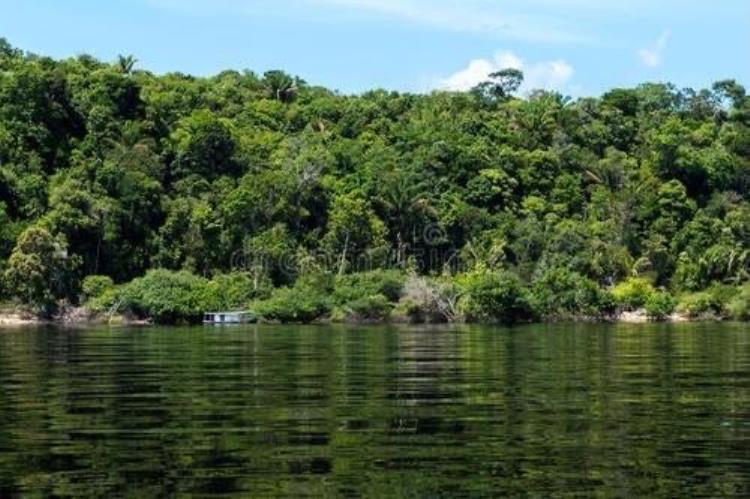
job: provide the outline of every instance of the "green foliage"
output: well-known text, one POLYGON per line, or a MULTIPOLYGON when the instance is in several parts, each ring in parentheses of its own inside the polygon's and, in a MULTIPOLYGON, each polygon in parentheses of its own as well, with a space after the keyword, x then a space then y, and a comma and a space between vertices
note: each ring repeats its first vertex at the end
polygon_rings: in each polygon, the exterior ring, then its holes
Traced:
POLYGON ((632 311, 644 307, 648 301, 656 292, 652 284, 647 279, 641 278, 630 278, 619 284, 612 290, 612 294, 618 305, 625 310, 632 311))
POLYGON ((731 316, 728 307, 731 302, 738 293, 738 291, 735 287, 716 284, 703 291, 685 294, 681 296, 678 302, 677 310, 689 317, 694 319, 705 318, 721 318, 731 316))
POLYGON ((51 315, 55 310, 56 300, 64 297, 68 291, 65 286, 68 281, 68 275, 76 263, 68 257, 65 241, 61 239, 56 239, 45 229, 38 227, 31 227, 22 233, 8 261, 5 277, 6 286, 20 299, 23 304, 31 306, 44 315, 51 315))
POLYGON ((245 240, 244 249, 245 264, 255 272, 265 274, 275 285, 282 285, 292 283, 299 272, 295 242, 286 225, 278 224, 271 228, 245 240))
POLYGON ((730 317, 739 321, 746 321, 750 320, 750 284, 745 284, 740 290, 738 294, 728 303, 727 309, 730 317))
MULTIPOLYGON (((621 309, 643 308, 653 292, 644 281, 682 296, 722 285, 737 288, 750 280, 750 99, 738 81, 720 81, 708 89, 679 89, 669 84, 647 84, 574 100, 552 92, 534 91, 526 98, 516 98, 524 74, 511 68, 498 71, 471 92, 402 93, 379 91, 343 96, 277 70, 258 76, 250 72, 225 71, 215 76, 157 75, 137 69, 134 55, 105 64, 89 56, 58 61, 25 53, 4 42, 0 44, 0 268, 6 278, 6 295, 49 312, 57 300, 78 301, 85 276, 105 276, 124 284, 156 268, 190 272, 208 280, 219 305, 232 308, 271 296, 271 286, 300 290, 307 274, 325 272, 342 277, 317 292, 337 308, 364 311, 368 301, 377 316, 385 310, 380 295, 397 305, 392 314, 416 320, 462 320, 464 305, 471 320, 509 321, 516 312, 527 321, 528 311, 499 312, 514 301, 475 277, 455 277, 456 269, 503 268, 518 276, 518 287, 543 317, 609 317, 613 299, 605 290, 613 286, 621 309), (391 268, 413 269, 400 299, 392 287, 383 289, 376 275, 351 277, 356 271, 391 268), (29 227, 46 231, 45 239, 67 251, 67 259, 51 258, 49 243, 24 251, 19 248, 29 227), (635 274, 642 282, 622 281, 635 274)), ((104 308, 116 305, 116 289, 89 300, 104 308)), ((300 306, 298 316, 311 317, 326 307, 300 306)), ((307 301, 292 290, 274 303, 307 301)), ((196 320, 180 305, 174 320, 196 320)), ((729 298, 721 298, 722 305, 706 306, 724 316, 729 298)))
POLYGON ((680 312, 693 319, 699 318, 718 313, 722 310, 722 304, 716 303, 713 296, 708 292, 698 292, 685 295, 680 298, 677 309, 680 312))
POLYGON ((343 315, 343 321, 348 322, 360 323, 375 322, 382 322, 387 320, 395 306, 387 297, 381 294, 365 296, 349 302, 340 307, 340 310, 343 315))
POLYGON ((524 79, 523 73, 519 69, 506 68, 489 75, 488 81, 482 83, 473 89, 474 92, 481 97, 488 100, 503 100, 508 98, 519 89, 524 79))
POLYGON ((139 317, 151 319, 161 324, 198 323, 205 312, 217 309, 219 305, 214 290, 207 279, 183 271, 176 272, 160 269, 148 271, 144 277, 136 279, 118 290, 119 310, 139 317))
POLYGON ((330 301, 328 296, 313 288, 298 285, 292 288, 282 288, 275 290, 269 299, 254 303, 254 310, 264 321, 286 323, 309 323, 319 319, 331 311, 330 301))
POLYGON ((93 275, 85 278, 82 283, 82 301, 84 302, 102 297, 106 293, 112 291, 114 288, 114 282, 109 276, 93 275))
POLYGON ((530 299, 534 309, 542 316, 548 318, 579 318, 583 317, 600 318, 608 318, 614 315, 617 307, 615 300, 612 294, 602 289, 593 281, 577 273, 564 268, 554 268, 543 273, 533 284, 530 299))
POLYGON ((668 292, 659 291, 651 294, 648 298, 645 304, 645 310, 649 319, 656 321, 662 321, 666 319, 674 313, 677 303, 674 297, 668 292))
POLYGON ((387 232, 386 227, 363 198, 357 195, 343 194, 335 199, 331 209, 327 232, 323 239, 322 244, 332 259, 337 257, 340 272, 360 261, 367 263, 377 259, 387 248, 385 239, 387 232))
POLYGON ((210 287, 211 293, 216 303, 217 310, 245 310, 252 301, 258 299, 269 298, 273 288, 271 283, 266 279, 260 278, 250 273, 242 272, 235 272, 228 274, 221 274, 216 276, 211 280, 210 287))
POLYGON ((175 173, 180 176, 195 174, 210 177, 233 172, 236 166, 233 159, 236 146, 229 123, 217 117, 208 111, 197 110, 190 116, 182 120, 176 130, 172 133, 171 140, 173 144, 175 156, 174 167, 175 173))
POLYGON ((407 277, 401 272, 393 270, 375 270, 375 271, 337 276, 335 283, 335 287, 331 296, 331 301, 334 307, 334 318, 339 321, 350 322, 364 322, 383 321, 387 319, 399 300, 407 277))
POLYGON ((398 271, 392 270, 376 270, 374 271, 340 276, 336 278, 335 287, 333 294, 334 303, 338 305, 343 305, 360 299, 377 295, 383 296, 388 302, 396 302, 399 300, 406 278, 404 274, 398 271))
POLYGON ((534 319, 534 313, 529 300, 528 292, 523 286, 519 278, 513 274, 506 272, 477 271, 463 276, 459 279, 459 284, 467 291, 462 302, 463 310, 469 320, 496 322, 504 324, 513 324, 534 319))

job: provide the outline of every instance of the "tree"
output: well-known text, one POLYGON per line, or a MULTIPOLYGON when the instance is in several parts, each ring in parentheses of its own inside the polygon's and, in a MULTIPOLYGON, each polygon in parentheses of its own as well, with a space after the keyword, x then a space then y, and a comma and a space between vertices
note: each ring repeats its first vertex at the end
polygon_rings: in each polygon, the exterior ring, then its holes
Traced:
POLYGON ((133 72, 134 68, 138 61, 134 56, 130 55, 125 56, 119 54, 115 65, 118 71, 124 74, 130 74, 133 72))
POLYGON ((23 55, 21 51, 15 48, 4 38, 0 36, 0 58, 8 58, 8 59, 21 57, 19 56, 23 55))
POLYGON ((163 324, 198 323, 206 311, 216 309, 219 304, 216 296, 207 279, 193 275, 188 272, 172 272, 161 269, 156 269, 148 272, 144 277, 136 279, 119 290, 117 300, 120 304, 121 310, 129 312, 140 317, 153 319, 157 323, 163 324))
POLYGON ((333 202, 327 228, 327 232, 322 241, 322 247, 326 250, 331 262, 341 275, 352 265, 358 263, 366 268, 382 265, 382 259, 387 248, 386 241, 387 230, 384 224, 376 215, 365 199, 357 194, 340 194, 333 202))
POLYGON ((275 99, 284 103, 288 103, 293 101, 297 95, 300 88, 304 86, 305 82, 298 78, 293 77, 282 71, 278 70, 274 70, 265 72, 263 82, 270 98, 275 99))
POLYGON ((524 80, 524 73, 518 69, 508 68, 490 74, 487 81, 481 83, 472 91, 481 97, 489 101, 501 101, 509 99, 520 87, 524 80))
POLYGON ((746 91, 744 87, 734 80, 724 80, 714 83, 712 89, 724 102, 729 101, 733 107, 737 107, 741 106, 746 96, 746 91))
MULTIPOLYGON (((467 269, 483 268, 493 275, 485 282, 472 274, 481 308, 471 311, 476 320, 499 320, 489 303, 504 300, 499 285, 529 295, 543 316, 607 316, 609 292, 633 276, 678 295, 723 286, 734 289, 750 281, 750 98, 742 85, 732 80, 719 81, 708 89, 677 89, 673 84, 651 83, 606 91, 602 96, 571 99, 542 89, 514 99, 523 87, 523 72, 512 68, 494 72, 472 92, 401 93, 378 90, 350 96, 313 86, 283 71, 270 71, 260 77, 249 71, 225 71, 210 77, 137 71, 134 56, 122 56, 108 65, 90 56, 59 60, 23 52, 0 40, 0 270, 4 275, 20 235, 30 228, 43 229, 56 241, 65 241, 69 256, 64 285, 33 296, 37 301, 79 300, 79 282, 92 275, 124 284, 156 267, 199 274, 214 287, 232 287, 230 304, 248 298, 243 289, 250 281, 253 299, 272 296, 272 286, 291 286, 311 275, 339 274, 341 282, 362 268, 411 271, 415 300, 393 309, 402 316, 461 320, 460 304, 473 303, 461 284, 467 269)), ((384 318, 395 303, 394 297, 373 289, 333 306, 334 317, 384 318)), ((327 312, 328 287, 311 302, 298 301, 300 314, 327 312)), ((119 285, 92 301, 110 305, 119 285)), ((305 297, 306 287, 286 295, 291 302, 305 297)), ((16 255, 16 267, 25 262, 55 263, 16 255)))
POLYGON ((233 157, 236 150, 236 143, 229 122, 206 110, 196 110, 188 117, 182 120, 170 137, 174 153, 174 158, 172 174, 178 178, 196 174, 212 179, 224 174, 235 173, 238 169, 233 157))
POLYGON ((44 315, 49 316, 55 311, 57 299, 64 297, 71 286, 69 280, 71 268, 74 262, 67 253, 67 246, 64 240, 55 238, 45 229, 38 227, 31 227, 21 234, 8 262, 8 267, 5 273, 6 280, 15 296, 25 304, 31 306, 44 315))
POLYGON ((506 272, 495 273, 484 270, 479 270, 460 279, 459 282, 466 291, 463 304, 463 309, 469 319, 512 324, 531 320, 534 316, 527 291, 517 276, 506 272))

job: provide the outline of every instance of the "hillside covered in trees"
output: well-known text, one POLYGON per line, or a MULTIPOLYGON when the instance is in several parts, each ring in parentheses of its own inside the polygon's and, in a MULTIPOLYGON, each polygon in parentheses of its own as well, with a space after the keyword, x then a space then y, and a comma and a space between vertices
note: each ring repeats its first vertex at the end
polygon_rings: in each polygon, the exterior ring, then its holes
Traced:
POLYGON ((670 84, 651 83, 576 100, 541 90, 523 98, 513 97, 523 75, 511 70, 500 72, 471 92, 418 95, 377 90, 356 96, 342 95, 275 70, 262 75, 231 70, 206 79, 176 73, 159 76, 137 69, 137 60, 124 56, 111 65, 85 56, 60 61, 25 53, 0 40, 0 297, 50 315, 62 306, 85 304, 94 311, 119 310, 164 322, 195 321, 204 309, 252 307, 268 320, 309 321, 325 317, 344 320, 429 319, 509 322, 571 317, 604 318, 645 306, 651 318, 666 318, 676 307, 690 316, 749 318, 750 306, 750 99, 741 84, 724 80, 705 90, 680 89, 670 84))

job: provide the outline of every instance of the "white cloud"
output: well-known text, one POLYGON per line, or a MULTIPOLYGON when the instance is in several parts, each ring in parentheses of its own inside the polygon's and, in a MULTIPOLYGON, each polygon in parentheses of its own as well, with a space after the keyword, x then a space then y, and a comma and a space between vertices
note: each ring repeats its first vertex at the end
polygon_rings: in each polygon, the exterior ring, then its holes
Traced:
POLYGON ((467 67, 446 78, 439 80, 436 85, 438 89, 456 91, 467 91, 486 80, 491 73, 507 68, 518 69, 524 72, 525 80, 519 92, 524 93, 536 89, 556 90, 560 91, 565 90, 574 74, 574 69, 570 64, 563 60, 544 61, 535 63, 528 63, 510 51, 502 51, 497 53, 493 59, 477 59, 470 62, 467 67))
POLYGON ((661 65, 663 61, 663 55, 667 45, 671 36, 671 32, 669 30, 665 30, 657 40, 649 47, 640 49, 637 54, 643 64, 648 67, 655 68, 661 65))

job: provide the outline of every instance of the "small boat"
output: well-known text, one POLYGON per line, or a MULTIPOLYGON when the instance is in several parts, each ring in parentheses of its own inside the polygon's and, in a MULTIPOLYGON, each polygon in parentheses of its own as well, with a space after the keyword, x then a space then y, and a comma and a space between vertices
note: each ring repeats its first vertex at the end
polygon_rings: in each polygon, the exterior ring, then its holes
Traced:
POLYGON ((254 323, 257 322, 257 317, 254 312, 246 311, 236 311, 232 312, 209 312, 205 313, 203 323, 207 325, 221 325, 244 324, 254 323))

